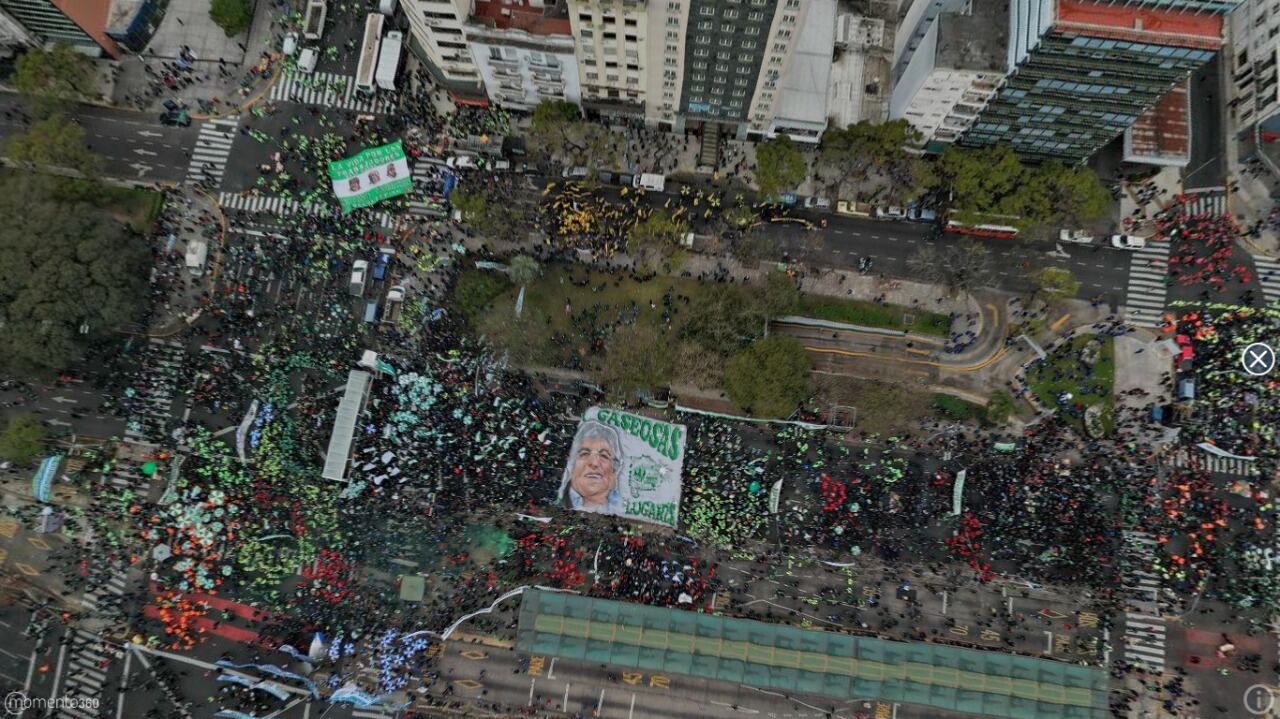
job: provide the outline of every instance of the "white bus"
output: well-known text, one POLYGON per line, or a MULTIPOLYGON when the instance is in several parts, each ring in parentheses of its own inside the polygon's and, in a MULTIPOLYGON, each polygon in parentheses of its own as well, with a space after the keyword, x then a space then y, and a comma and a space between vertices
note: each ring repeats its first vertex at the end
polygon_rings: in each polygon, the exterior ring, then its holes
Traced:
POLYGON ((362 47, 356 77, 356 88, 360 93, 371 94, 376 90, 375 73, 378 62, 381 38, 385 16, 378 13, 371 13, 367 16, 362 47))

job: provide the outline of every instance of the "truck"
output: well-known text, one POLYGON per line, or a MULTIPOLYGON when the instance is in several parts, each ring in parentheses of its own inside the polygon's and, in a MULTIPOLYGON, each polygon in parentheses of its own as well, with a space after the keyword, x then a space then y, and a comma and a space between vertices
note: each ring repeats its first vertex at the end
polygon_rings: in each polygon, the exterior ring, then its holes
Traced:
POLYGON ((367 279, 369 263, 362 259, 354 262, 349 287, 349 293, 354 296, 363 296, 365 284, 367 279))
POLYGON ((394 324, 398 321, 402 308, 405 297, 405 291, 404 287, 397 285, 390 288, 387 293, 382 316, 382 322, 386 324, 394 324))
POLYGON ((304 39, 316 41, 320 40, 323 34, 327 13, 327 0, 308 0, 305 11, 304 22, 304 39))
POLYGON ((665 185, 665 176, 661 174, 645 173, 634 176, 632 183, 634 187, 656 192, 663 192, 665 185))
POLYGON ((207 259, 208 251, 208 243, 204 240, 195 239, 188 242, 186 247, 185 258, 185 266, 192 275, 198 277, 203 275, 207 259))
POLYGON ((396 89, 395 82, 399 67, 402 46, 403 34, 398 31, 391 31, 383 38, 375 77, 378 87, 384 90, 392 91, 396 89))
POLYGON ((385 16, 378 13, 369 13, 367 17, 356 75, 355 86, 358 91, 364 94, 372 94, 376 87, 374 78, 378 63, 381 38, 385 16))

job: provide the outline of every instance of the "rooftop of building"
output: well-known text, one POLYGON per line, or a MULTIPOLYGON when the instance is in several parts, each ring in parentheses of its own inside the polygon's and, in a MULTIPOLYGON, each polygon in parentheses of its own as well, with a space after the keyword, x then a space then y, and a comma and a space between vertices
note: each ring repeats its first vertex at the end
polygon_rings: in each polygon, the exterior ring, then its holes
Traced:
POLYGON ((1003 72, 1007 58, 1008 38, 1008 0, 970 0, 963 12, 945 12, 939 19, 936 66, 944 68, 983 71, 1003 72))
POLYGON ((114 42, 105 32, 112 4, 111 0, 52 0, 53 5, 59 9, 110 54, 114 56, 118 56, 119 51, 114 42))
POLYGON ((1183 79, 1150 109, 1138 118, 1124 135, 1124 159, 1128 161, 1162 165, 1184 166, 1190 161, 1190 134, 1189 79, 1183 79))
POLYGON ((550 3, 544 3, 533 0, 477 0, 474 4, 471 15, 472 21, 490 27, 501 30, 519 30, 535 35, 572 35, 566 0, 554 0, 550 3))
POLYGON ((783 76, 777 102, 776 119, 798 122, 825 124, 835 35, 836 0, 812 0, 801 33, 797 39, 790 64, 783 76))

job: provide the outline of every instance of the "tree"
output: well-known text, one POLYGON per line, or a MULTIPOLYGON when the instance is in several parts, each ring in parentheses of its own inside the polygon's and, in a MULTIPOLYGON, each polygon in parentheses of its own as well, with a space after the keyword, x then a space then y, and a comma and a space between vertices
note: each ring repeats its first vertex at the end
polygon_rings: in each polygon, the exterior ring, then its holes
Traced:
POLYGON ((19 465, 24 465, 41 452, 46 434, 46 429, 42 422, 33 415, 25 414, 11 418, 0 435, 0 457, 19 465))
POLYGON ((733 256, 744 264, 753 264, 765 259, 775 256, 778 246, 778 235, 761 225, 746 229, 733 240, 730 251, 733 256))
POLYGON ((1078 291, 1082 283, 1074 277, 1070 270, 1056 267, 1046 267, 1026 275, 1037 287, 1037 292, 1048 302, 1073 297, 1078 291))
POLYGON ((18 57, 15 63, 13 82, 20 93, 36 101, 37 114, 44 115, 55 110, 61 104, 96 95, 97 89, 93 66, 88 57, 74 50, 68 43, 61 42, 48 49, 33 49, 18 57))
POLYGON ((600 375, 601 383, 615 395, 621 398, 628 397, 637 390, 653 390, 669 382, 673 364, 669 335, 650 324, 634 323, 622 327, 615 331, 606 344, 606 353, 600 375))
POLYGON ((1109 192, 1092 170, 1084 166, 1068 168, 1058 161, 1050 160, 1039 166, 1037 173, 1041 178, 1042 187, 1052 220, 1078 222, 1098 219, 1106 214, 1111 205, 1112 199, 1109 192))
POLYGON ((837 195, 841 194, 847 182, 865 179, 873 172, 886 173, 895 179, 900 175, 904 183, 913 179, 910 170, 916 159, 905 151, 908 146, 919 141, 921 135, 904 119, 883 123, 859 122, 842 129, 836 128, 828 129, 821 137, 815 170, 824 183, 833 186, 837 195))
POLYGON ((470 189, 456 188, 450 195, 449 201, 451 206, 461 214, 462 220, 472 227, 480 235, 500 239, 513 240, 522 239, 519 234, 528 226, 529 214, 527 206, 519 198, 507 198, 498 202, 487 196, 483 188, 470 189))
POLYGON ((598 124, 584 120, 577 106, 566 101, 547 99, 534 108, 529 135, 530 146, 540 149, 548 158, 562 161, 574 165, 584 165, 594 175, 597 165, 603 161, 612 162, 620 152, 622 140, 617 134, 598 124))
POLYGON ((53 114, 32 124, 28 130, 11 136, 5 146, 5 154, 13 161, 30 168, 44 170, 52 168, 75 170, 88 179, 96 179, 102 171, 102 159, 90 149, 87 143, 84 128, 60 114, 53 114))
POLYGON ((674 364, 674 380, 700 388, 713 388, 721 386, 723 374, 723 360, 716 352, 695 341, 687 340, 680 342, 676 348, 674 364))
POLYGON ((935 244, 925 245, 907 258, 908 269, 924 282, 942 285, 951 293, 964 293, 988 284, 995 277, 989 250, 979 243, 967 239, 960 242, 946 245, 942 250, 935 244))
POLYGON ((539 263, 530 256, 522 254, 514 257, 508 262, 507 272, 513 283, 520 287, 516 305, 516 315, 521 314, 523 307, 523 298, 527 284, 541 275, 542 269, 539 263))
POLYGON ((745 411, 756 416, 783 418, 788 416, 809 396, 811 360, 803 346, 796 339, 783 335, 774 335, 757 341, 746 349, 732 356, 725 365, 724 374, 725 389, 732 400, 745 411))
POLYGON ((58 200, 57 184, 64 179, 30 174, 0 178, 0 253, 0 348, 0 362, 17 371, 43 373, 62 370, 74 361, 88 344, 112 337, 117 330, 137 319, 145 306, 151 254, 145 240, 102 211, 86 203, 58 200))
POLYGON ((1008 147, 996 146, 977 149, 962 148, 952 144, 939 156, 936 168, 943 187, 952 193, 951 207, 967 211, 984 213, 996 212, 999 201, 1013 192, 1023 183, 1024 169, 1017 157, 1008 147))
POLYGON ((754 302, 745 289, 737 285, 716 284, 700 295, 696 296, 688 313, 681 313, 688 318, 682 329, 682 337, 698 342, 706 347, 713 348, 724 357, 746 346, 763 334, 767 318, 758 303, 754 302))
POLYGON ((213 22, 222 28, 227 37, 233 37, 245 31, 251 26, 253 19, 253 9, 250 0, 211 0, 209 15, 213 22))
POLYGON ((793 189, 806 178, 807 168, 804 156, 795 146, 789 136, 781 135, 756 146, 756 179, 760 193, 763 197, 776 199, 781 193, 793 189))
POLYGON ((766 318, 773 318, 790 314, 799 303, 800 293, 795 281, 785 272, 774 271, 767 274, 760 292, 755 296, 766 318))
POLYGON ((628 233, 627 244, 627 251, 643 263, 652 260, 660 261, 668 256, 677 247, 679 242, 689 230, 689 223, 673 218, 669 211, 657 208, 635 224, 628 233))
POLYGON ((1012 395, 1005 390, 1001 389, 992 393, 985 408, 985 418, 990 424, 999 425, 1004 424, 1014 409, 1014 401, 1012 395))

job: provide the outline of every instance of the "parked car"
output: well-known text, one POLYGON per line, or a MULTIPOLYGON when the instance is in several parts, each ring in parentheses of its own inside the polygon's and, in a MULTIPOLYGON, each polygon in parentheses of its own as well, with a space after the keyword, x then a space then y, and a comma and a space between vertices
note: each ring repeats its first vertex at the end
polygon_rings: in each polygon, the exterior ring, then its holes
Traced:
POLYGON ((590 174, 588 168, 584 166, 573 166, 562 171, 562 178, 578 180, 587 178, 590 174))
POLYGON ((906 218, 906 214, 902 208, 897 206, 884 206, 875 208, 875 217, 879 219, 901 220, 906 218))
POLYGON ((160 115, 160 121, 164 126, 187 127, 191 125, 191 121, 188 110, 170 110, 160 115))
POLYGON ((1113 234, 1110 238, 1110 243, 1113 248, 1125 250, 1134 251, 1145 248, 1146 244, 1144 238, 1132 235, 1122 234, 1113 234))
POLYGON ((1063 242, 1079 244, 1091 244, 1095 237, 1083 230, 1072 230, 1065 228, 1061 228, 1059 234, 1059 241, 1063 242))
POLYGON ((506 159, 496 159, 488 164, 489 169, 496 171, 509 171, 512 165, 510 161, 506 159))
POLYGON ((907 219, 912 221, 926 223, 934 223, 937 219, 937 214, 934 210, 926 208, 912 207, 907 210, 907 219))
POLYGON ((812 209, 829 210, 832 205, 830 198, 812 196, 805 198, 803 205, 806 209, 812 209))
POLYGON ((478 163, 476 158, 472 156, 462 155, 448 157, 445 164, 452 169, 473 169, 477 167, 478 163))
POLYGON ((390 265, 390 262, 394 254, 394 250, 385 249, 379 251, 375 262, 373 274, 375 280, 384 280, 390 265))

